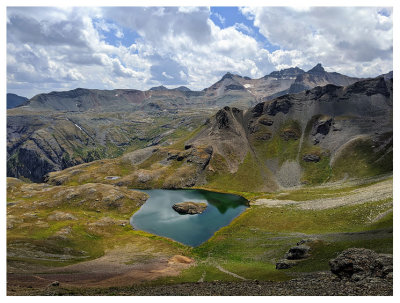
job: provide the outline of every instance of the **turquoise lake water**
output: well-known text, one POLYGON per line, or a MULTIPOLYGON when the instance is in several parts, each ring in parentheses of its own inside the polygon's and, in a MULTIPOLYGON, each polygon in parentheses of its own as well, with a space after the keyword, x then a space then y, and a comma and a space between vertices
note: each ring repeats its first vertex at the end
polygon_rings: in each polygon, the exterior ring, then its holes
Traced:
POLYGON ((222 227, 227 225, 236 217, 247 208, 248 201, 242 197, 235 195, 218 193, 202 190, 173 190, 153 189, 151 190, 140 190, 150 195, 146 202, 130 219, 131 224, 135 229, 144 231, 161 236, 170 238, 186 245, 193 246, 197 246, 206 241, 218 230, 222 227), (207 208, 202 214, 190 215, 182 215, 176 212, 172 208, 172 204, 185 201, 200 202, 204 202, 208 204, 207 208))

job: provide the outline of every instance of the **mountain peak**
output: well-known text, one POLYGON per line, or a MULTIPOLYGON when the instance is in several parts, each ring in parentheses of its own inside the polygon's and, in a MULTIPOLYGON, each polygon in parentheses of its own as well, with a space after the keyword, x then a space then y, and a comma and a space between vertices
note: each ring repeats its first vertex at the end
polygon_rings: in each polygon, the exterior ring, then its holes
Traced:
POLYGON ((283 69, 279 71, 274 71, 263 77, 265 78, 269 77, 280 78, 291 77, 295 77, 299 75, 304 73, 304 71, 296 66, 297 67, 286 68, 288 69, 283 69))
POLYGON ((325 71, 321 64, 322 63, 318 63, 318 64, 308 71, 308 73, 324 73, 325 71))
POLYGON ((229 72, 227 72, 221 79, 221 80, 228 79, 232 79, 233 77, 235 75, 229 72))
POLYGON ((148 90, 152 91, 157 91, 168 90, 165 86, 161 85, 162 86, 153 87, 148 90))
POLYGON ((187 91, 191 91, 191 89, 190 89, 185 86, 181 86, 174 88, 174 90, 183 91, 181 92, 187 91))

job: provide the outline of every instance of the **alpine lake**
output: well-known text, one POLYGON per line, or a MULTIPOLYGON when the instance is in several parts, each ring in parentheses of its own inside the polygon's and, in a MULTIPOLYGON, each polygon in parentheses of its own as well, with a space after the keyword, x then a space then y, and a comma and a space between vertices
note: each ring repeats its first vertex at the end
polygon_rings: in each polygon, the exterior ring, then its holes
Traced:
POLYGON ((142 230, 153 234, 172 239, 186 245, 194 247, 199 245, 211 238, 216 231, 225 226, 230 224, 232 220, 243 212, 248 206, 248 201, 244 198, 240 196, 231 194, 219 193, 197 189, 168 190, 160 189, 153 189, 149 190, 141 190, 149 195, 148 199, 135 214, 131 217, 130 222, 134 229, 138 230, 142 230), (173 204, 188 201, 198 203, 202 202, 207 203, 207 207, 203 213, 194 215, 186 214, 180 214, 172 208, 173 204))

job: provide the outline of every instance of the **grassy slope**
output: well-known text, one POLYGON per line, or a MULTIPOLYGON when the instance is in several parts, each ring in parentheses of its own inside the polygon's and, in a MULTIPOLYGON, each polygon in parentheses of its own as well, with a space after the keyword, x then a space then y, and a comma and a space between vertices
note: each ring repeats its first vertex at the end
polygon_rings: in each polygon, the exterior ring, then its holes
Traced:
POLYGON ((329 269, 328 260, 336 256, 338 252, 350 247, 364 247, 373 249, 379 252, 392 253, 392 214, 390 213, 379 221, 373 224, 369 223, 371 218, 390 208, 386 200, 354 206, 349 206, 320 211, 311 211, 299 210, 292 207, 273 208, 254 206, 250 208, 230 225, 221 229, 208 241, 202 245, 193 249, 192 253, 200 263, 199 267, 188 269, 181 277, 169 279, 172 281, 197 281, 204 272, 207 282, 216 279, 223 279, 215 274, 213 264, 219 264, 224 268, 249 279, 268 280, 278 280, 289 279, 289 272, 325 270, 329 269), (288 249, 302 239, 315 236, 317 233, 321 240, 312 245, 312 258, 302 261, 299 265, 287 270, 275 270, 275 262, 282 257, 288 249), (372 233, 363 237, 358 234, 349 235, 350 231, 355 233, 379 230, 387 230, 377 236, 372 233))
MULTIPOLYGON (((369 220, 389 208, 387 200, 354 206, 348 206, 318 211, 304 211, 291 207, 273 208, 253 206, 227 226, 219 231, 207 242, 196 248, 189 248, 169 240, 139 231, 134 231, 128 226, 115 226, 105 227, 99 234, 87 229, 87 222, 93 222, 106 215, 113 218, 126 220, 128 216, 111 211, 99 213, 89 209, 72 207, 66 204, 58 209, 74 214, 79 219, 73 228, 72 239, 65 241, 51 241, 51 236, 67 226, 70 222, 48 222, 49 227, 35 227, 28 230, 23 228, 9 231, 8 236, 9 243, 21 240, 47 247, 51 253, 62 251, 65 246, 71 247, 76 254, 76 258, 66 262, 52 261, 42 261, 47 265, 62 265, 79 261, 79 251, 84 250, 90 258, 95 258, 103 254, 105 249, 113 246, 117 242, 121 244, 133 242, 144 248, 152 247, 157 251, 165 251, 171 254, 186 254, 196 259, 197 265, 187 270, 177 277, 162 279, 152 283, 172 283, 186 281, 198 281, 203 275, 205 281, 222 280, 235 280, 237 279, 216 269, 217 263, 226 269, 250 279, 271 280, 281 280, 288 279, 291 272, 322 270, 328 269, 328 260, 344 249, 350 247, 366 247, 381 252, 392 252, 392 236, 391 231, 394 216, 390 213, 372 225, 369 220), (275 262, 283 256, 287 249, 303 238, 312 237, 319 234, 320 241, 313 244, 313 253, 311 258, 304 261, 294 268, 282 271, 275 270, 275 262), (370 232, 364 238, 359 234, 349 235, 348 233, 370 232), (371 232, 380 230, 386 231, 376 234, 371 232)), ((231 174, 227 171, 224 158, 216 156, 211 164, 219 172, 207 174, 207 188, 240 194, 249 199, 260 197, 268 197, 280 199, 305 200, 326 197, 341 196, 356 188, 368 185, 343 188, 318 188, 308 187, 283 193, 262 193, 259 188, 264 182, 258 161, 277 157, 281 165, 285 159, 296 159, 299 147, 299 139, 283 140, 279 133, 269 140, 254 142, 257 159, 249 152, 236 174, 231 174)), ((387 156, 377 154, 382 159, 375 162, 377 155, 371 146, 371 142, 361 142, 348 147, 344 156, 337 159, 333 168, 329 168, 329 159, 325 152, 314 146, 304 143, 299 154, 312 153, 322 156, 320 163, 301 163, 304 170, 303 180, 311 185, 321 183, 330 178, 339 179, 349 172, 349 162, 355 167, 353 176, 368 176, 388 171, 391 154, 387 156)), ((72 175, 66 184, 76 186, 90 182, 108 183, 103 178, 109 175, 129 176, 133 169, 132 165, 117 159, 97 161, 82 169, 83 172, 72 175)), ((160 170, 164 177, 150 186, 160 187, 165 178, 180 168, 181 164, 176 163, 166 168, 161 167, 158 163, 170 149, 183 150, 184 142, 197 133, 200 129, 192 133, 182 130, 182 134, 177 134, 181 139, 167 149, 155 154, 136 168, 154 171, 160 170)), ((45 195, 20 196, 8 196, 8 202, 30 203, 50 198, 45 195)), ((282 131, 299 131, 298 125, 294 120, 282 127, 282 131)), ((45 222, 50 210, 40 210, 38 214, 40 220, 45 222)), ((14 215, 22 216, 22 212, 14 215)), ((138 208, 132 208, 132 213, 138 208)))
MULTIPOLYGON (((161 252, 172 254, 182 253, 187 250, 183 245, 145 232, 132 230, 128 220, 134 212, 138 210, 145 199, 145 194, 122 188, 114 188, 110 185, 88 184, 88 190, 83 190, 81 186, 74 187, 72 192, 70 187, 59 186, 55 187, 32 184, 18 184, 9 186, 7 199, 8 205, 8 222, 14 226, 7 230, 7 239, 8 247, 12 251, 21 248, 30 253, 19 256, 12 256, 8 258, 9 262, 21 262, 35 263, 50 266, 62 266, 99 257, 104 254, 105 250, 126 243, 137 243, 143 252, 148 248, 152 247, 161 252), (65 212, 74 216, 77 220, 52 220, 48 217, 55 211, 65 212), (70 232, 64 237, 59 237, 59 232, 66 228, 70 228, 70 232), (40 251, 50 255, 36 259, 37 251, 40 251), (114 197, 118 194, 121 198, 114 201, 108 198, 110 191, 114 197), (106 218, 110 218, 115 222, 110 224, 100 224, 106 218), (68 258, 62 258, 64 254, 68 258), (90 196, 88 192, 93 192, 90 196)), ((9 183, 15 182, 9 178, 9 183)))
POLYGON ((374 142, 370 139, 359 139, 346 146, 338 158, 334 161, 332 169, 334 180, 338 180, 347 176, 350 177, 356 177, 360 178, 373 176, 386 173, 393 170, 393 151, 387 152, 393 143, 389 143, 381 150, 377 150, 374 142))
MULTIPOLYGON (((344 249, 350 247, 364 247, 387 253, 392 253, 392 227, 393 217, 391 212, 375 223, 371 223, 371 219, 391 208, 389 200, 316 211, 301 210, 290 206, 276 208, 257 206, 252 206, 228 226, 221 229, 207 242, 196 248, 186 247, 170 240, 139 231, 134 231, 128 226, 113 226, 105 227, 96 232, 87 229, 87 223, 96 221, 105 216, 126 220, 130 215, 104 209, 100 213, 93 210, 62 203, 58 209, 76 215, 79 220, 75 222, 70 241, 51 241, 51 236, 71 222, 48 222, 51 226, 46 228, 37 227, 29 229, 13 229, 8 232, 9 244, 19 240, 44 246, 52 253, 62 250, 66 246, 77 252, 83 250, 92 258, 98 257, 115 244, 135 243, 145 251, 149 246, 156 252, 160 251, 169 254, 183 254, 193 257, 196 261, 196 266, 189 268, 176 277, 163 278, 149 284, 155 284, 185 282, 196 282, 203 276, 205 281, 224 280, 229 281, 238 279, 216 269, 217 265, 249 279, 270 280, 288 280, 293 273, 328 269, 328 260, 344 249), (312 245, 312 257, 303 261, 297 266, 287 270, 275 270, 275 263, 289 248, 302 239, 316 236, 321 240, 312 245)), ((44 201, 54 196, 54 192, 48 191, 48 195, 25 195, 16 191, 8 196, 8 202, 29 203, 44 201)), ((321 188, 290 191, 286 197, 294 197, 303 200, 308 194, 314 198, 325 193, 321 188)), ((57 262, 31 260, 27 261, 56 266, 81 261, 77 253, 77 258, 70 261, 57 262)), ((331 196, 342 195, 355 187, 326 191, 331 196)), ((40 209, 37 214, 41 221, 45 221, 51 209, 40 209)), ((12 214, 20 217, 25 210, 12 214)), ((129 211, 134 212, 138 207, 134 207, 129 211)), ((9 261, 19 261, 10 257, 9 261)), ((256 194, 248 193, 249 197, 256 194)))

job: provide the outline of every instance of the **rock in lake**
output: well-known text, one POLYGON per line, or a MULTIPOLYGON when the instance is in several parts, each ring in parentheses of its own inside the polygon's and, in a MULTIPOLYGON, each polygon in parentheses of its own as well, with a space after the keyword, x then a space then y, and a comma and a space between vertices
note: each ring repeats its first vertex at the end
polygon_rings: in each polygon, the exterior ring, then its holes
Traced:
POLYGON ((199 214, 203 213, 206 208, 207 208, 207 204, 205 203, 186 202, 183 202, 179 203, 175 203, 172 207, 175 211, 181 214, 191 214, 189 215, 199 214))

